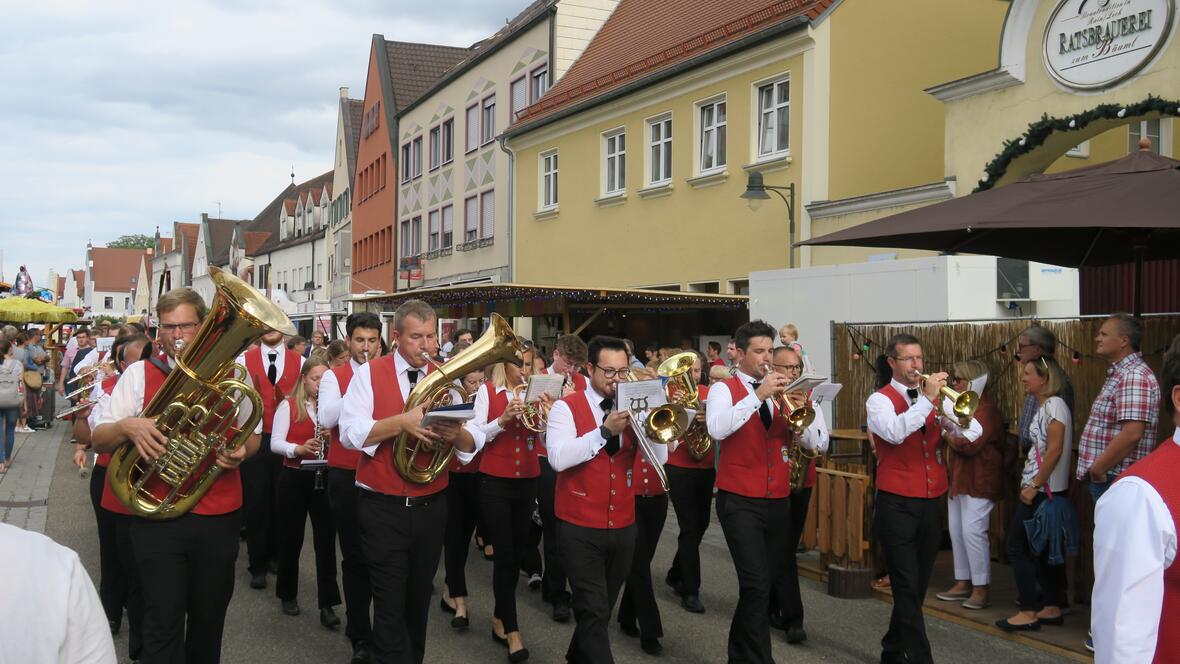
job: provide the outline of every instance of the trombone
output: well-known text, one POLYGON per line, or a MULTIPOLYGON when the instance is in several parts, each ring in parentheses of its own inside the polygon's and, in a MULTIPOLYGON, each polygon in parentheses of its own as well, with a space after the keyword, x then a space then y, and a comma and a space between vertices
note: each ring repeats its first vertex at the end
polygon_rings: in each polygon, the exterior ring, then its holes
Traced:
MULTIPOLYGON (((937 412, 945 417, 956 419, 962 428, 968 427, 979 404, 980 396, 975 392, 970 390, 958 392, 948 386, 944 386, 940 389, 939 394, 951 400, 953 404, 951 414, 945 413, 943 400, 939 399, 937 405, 937 412)), ((920 374, 922 387, 930 378, 930 374, 920 374)))

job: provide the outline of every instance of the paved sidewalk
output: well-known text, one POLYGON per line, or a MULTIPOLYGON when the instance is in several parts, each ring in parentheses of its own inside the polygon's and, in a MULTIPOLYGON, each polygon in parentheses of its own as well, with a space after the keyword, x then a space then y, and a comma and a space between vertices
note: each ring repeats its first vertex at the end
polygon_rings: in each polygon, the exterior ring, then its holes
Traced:
POLYGON ((69 423, 58 421, 48 429, 35 431, 31 433, 17 433, 12 466, 6 473, 0 476, 0 522, 41 533, 45 531, 51 483, 56 459, 62 445, 67 445, 71 431, 69 423))

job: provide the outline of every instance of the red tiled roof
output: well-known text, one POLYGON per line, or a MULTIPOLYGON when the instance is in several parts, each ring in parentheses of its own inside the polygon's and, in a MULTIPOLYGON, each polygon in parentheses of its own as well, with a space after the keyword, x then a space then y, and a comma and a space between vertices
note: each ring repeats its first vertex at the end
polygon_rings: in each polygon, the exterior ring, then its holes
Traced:
POLYGON ((178 235, 183 235, 185 240, 186 257, 187 265, 191 266, 194 257, 197 240, 200 228, 199 224, 183 222, 176 222, 175 227, 178 235))
POLYGON ((333 195, 333 186, 331 182, 325 184, 324 188, 326 191, 328 197, 330 201, 333 195))
POLYGON ((171 252, 173 249, 173 245, 174 239, 167 237, 160 237, 160 253, 162 254, 171 252))
POLYGON ((264 231, 244 231, 245 251, 246 255, 253 255, 256 250, 264 244, 271 234, 264 231))
POLYGON ((513 128, 531 124, 578 103, 589 101, 619 87, 642 80, 675 64, 704 54, 802 15, 814 21, 836 0, 632 0, 622 0, 603 26, 568 72, 535 104, 520 112, 513 128))
POLYGON ((71 270, 77 294, 80 298, 84 296, 85 282, 84 283, 85 275, 84 270, 71 270))
POLYGON ((55 294, 58 300, 64 297, 65 292, 66 278, 63 276, 59 276, 57 279, 56 290, 55 294))
POLYGON ((95 291, 114 292, 128 292, 132 287, 132 280, 138 277, 141 263, 144 255, 150 256, 150 252, 142 249, 133 249, 98 247, 91 247, 89 258, 92 262, 91 275, 95 291))
POLYGON ((284 205, 287 215, 294 215, 297 202, 296 199, 284 199, 284 205))

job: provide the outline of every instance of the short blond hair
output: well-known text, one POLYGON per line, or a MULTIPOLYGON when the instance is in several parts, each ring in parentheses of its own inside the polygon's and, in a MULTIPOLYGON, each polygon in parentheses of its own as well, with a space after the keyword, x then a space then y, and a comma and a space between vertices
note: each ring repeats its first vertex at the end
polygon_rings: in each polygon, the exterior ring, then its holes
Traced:
POLYGON ((708 375, 710 383, 723 381, 729 379, 731 376, 729 367, 715 365, 710 367, 708 375))
POLYGON ((778 331, 779 336, 781 337, 789 334, 795 341, 798 341, 799 336, 797 327, 793 324, 789 323, 782 326, 778 331))
POLYGON ((197 312, 198 320, 203 320, 207 313, 207 305, 199 293, 190 287, 180 287, 171 290, 161 296, 157 303, 156 309, 157 317, 161 317, 165 314, 170 313, 180 306, 187 304, 193 306, 197 312))
POLYGON ((404 330, 405 319, 411 316, 425 322, 432 320, 437 320, 437 315, 433 308, 427 303, 421 300, 415 299, 404 301, 395 311, 393 317, 394 328, 400 333, 404 330))

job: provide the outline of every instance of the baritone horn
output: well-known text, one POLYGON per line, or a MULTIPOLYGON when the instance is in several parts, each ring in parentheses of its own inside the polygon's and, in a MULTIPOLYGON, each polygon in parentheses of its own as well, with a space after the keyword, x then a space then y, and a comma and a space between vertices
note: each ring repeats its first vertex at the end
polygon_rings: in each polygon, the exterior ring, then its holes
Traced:
MULTIPOLYGON (((941 398, 937 405, 939 413, 947 417, 952 417, 958 420, 959 424, 964 427, 968 426, 979 404, 980 397, 976 392, 968 390, 959 393, 948 386, 944 386, 940 389, 939 394, 951 400, 953 405, 951 414, 945 414, 941 398)), ((921 374, 921 383, 923 387, 930 378, 930 374, 921 374)))
MULTIPOLYGON (((664 491, 668 490, 668 478, 662 463, 656 458, 652 444, 669 444, 685 435, 689 425, 689 418, 684 407, 675 403, 668 403, 649 409, 646 398, 633 399, 628 408, 631 426, 635 435, 639 451, 653 469, 664 491), (650 410, 645 417, 638 415, 646 410, 650 410)), ((628 370, 626 377, 627 381, 640 380, 634 371, 628 370)))
MULTIPOLYGON (((657 373, 661 378, 667 379, 665 390, 668 402, 678 404, 683 408, 700 412, 702 406, 697 388, 692 376, 692 369, 699 357, 693 352, 683 352, 670 357, 658 366, 657 373)), ((713 447, 714 441, 709 435, 705 424, 694 419, 688 425, 683 438, 693 459, 698 461, 704 458, 713 447)))

